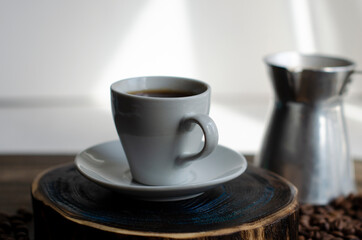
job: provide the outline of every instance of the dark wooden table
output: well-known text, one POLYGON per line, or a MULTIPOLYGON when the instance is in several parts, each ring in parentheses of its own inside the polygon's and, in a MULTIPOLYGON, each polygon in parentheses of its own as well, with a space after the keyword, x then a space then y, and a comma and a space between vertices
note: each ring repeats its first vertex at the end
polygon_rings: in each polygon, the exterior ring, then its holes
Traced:
POLYGON ((36 175, 37 175, 46 169, 60 164, 72 162, 74 159, 74 155, 42 155, 38 156, 34 155, 26 155, 22 156, 18 155, 2 155, 0 158, 0 212, 4 212, 8 214, 14 214, 16 210, 22 207, 30 210, 32 209, 31 196, 31 184, 36 175))
MULTIPOLYGON (((13 214, 21 207, 32 210, 30 190, 31 192, 31 184, 36 175, 48 168, 57 165, 71 162, 75 159, 73 155, 2 155, 0 158, 0 212, 4 212, 8 214, 13 214)), ((362 192, 362 161, 355 161, 356 179, 359 192, 362 192)), ((247 156, 250 162, 252 158, 251 156, 247 156)))

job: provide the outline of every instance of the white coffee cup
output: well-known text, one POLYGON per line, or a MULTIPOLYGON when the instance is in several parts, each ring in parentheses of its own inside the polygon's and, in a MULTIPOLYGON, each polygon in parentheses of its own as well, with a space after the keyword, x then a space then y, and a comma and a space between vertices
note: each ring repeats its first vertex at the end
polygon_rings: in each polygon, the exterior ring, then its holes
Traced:
POLYGON ((148 185, 175 185, 187 182, 192 176, 189 166, 191 161, 205 158, 214 150, 218 143, 218 132, 215 123, 208 115, 210 107, 210 86, 204 82, 180 77, 150 76, 132 78, 121 80, 111 85, 111 92, 112 112, 116 128, 128 161, 133 179, 138 182, 148 185), (169 94, 179 96, 165 96, 169 94))

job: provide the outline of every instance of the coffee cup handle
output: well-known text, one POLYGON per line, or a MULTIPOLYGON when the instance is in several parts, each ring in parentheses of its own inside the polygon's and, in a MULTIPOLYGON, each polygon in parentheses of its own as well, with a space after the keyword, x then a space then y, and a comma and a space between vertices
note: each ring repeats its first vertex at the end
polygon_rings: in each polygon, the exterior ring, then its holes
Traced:
POLYGON ((211 154, 218 144, 218 139, 219 137, 217 128, 215 123, 208 115, 202 114, 198 114, 187 117, 183 120, 181 125, 185 131, 191 131, 194 123, 200 126, 203 132, 204 136, 204 145, 201 151, 198 153, 191 155, 180 156, 178 159, 178 163, 182 164, 190 161, 204 158, 211 154))

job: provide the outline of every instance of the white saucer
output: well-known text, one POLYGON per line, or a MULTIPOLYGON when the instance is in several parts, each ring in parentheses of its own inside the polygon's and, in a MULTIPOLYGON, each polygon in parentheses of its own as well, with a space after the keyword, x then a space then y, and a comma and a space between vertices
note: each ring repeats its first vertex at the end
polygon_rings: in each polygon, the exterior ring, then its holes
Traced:
POLYGON ((247 163, 244 157, 236 152, 226 147, 220 145, 206 158, 193 162, 190 167, 193 178, 181 185, 163 186, 151 186, 143 185, 133 181, 129 168, 126 157, 121 144, 119 141, 110 141, 89 148, 83 151, 76 156, 75 161, 76 166, 80 173, 93 182, 120 192, 124 194, 144 200, 157 201, 169 201, 180 200, 194 197, 200 195, 205 191, 220 185, 241 175, 247 169, 247 163))

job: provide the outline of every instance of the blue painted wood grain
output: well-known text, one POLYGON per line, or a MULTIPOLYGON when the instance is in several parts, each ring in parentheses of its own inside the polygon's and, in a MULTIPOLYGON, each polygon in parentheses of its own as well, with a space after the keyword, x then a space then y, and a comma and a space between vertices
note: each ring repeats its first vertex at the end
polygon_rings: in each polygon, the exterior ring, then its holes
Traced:
POLYGON ((283 196, 293 196, 290 186, 280 181, 277 176, 270 174, 264 170, 250 166, 243 175, 221 186, 211 190, 196 198, 172 202, 150 202, 133 199, 98 185, 88 180, 79 173, 73 165, 69 165, 56 169, 45 174, 39 181, 39 190, 59 209, 73 217, 110 226, 133 230, 143 230, 159 232, 192 232, 207 231, 236 226, 246 223, 250 223, 267 216, 277 211, 291 202, 291 197, 283 198, 283 196), (275 207, 270 209, 270 204, 275 207))

